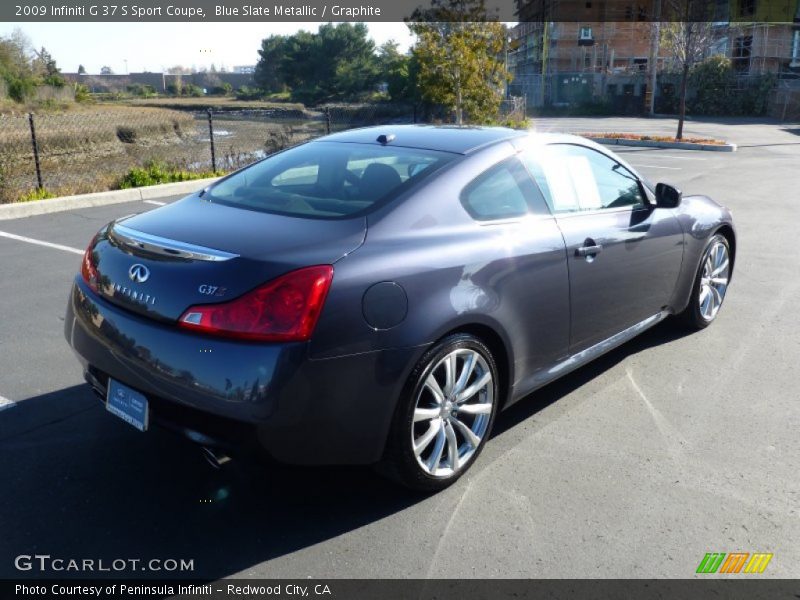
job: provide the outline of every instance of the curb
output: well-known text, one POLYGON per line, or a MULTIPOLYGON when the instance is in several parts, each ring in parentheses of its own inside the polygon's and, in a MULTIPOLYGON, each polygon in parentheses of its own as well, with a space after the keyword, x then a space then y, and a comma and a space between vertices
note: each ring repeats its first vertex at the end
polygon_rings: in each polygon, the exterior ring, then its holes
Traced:
POLYGON ((50 199, 0 205, 0 221, 64 211, 152 199, 171 195, 190 194, 218 180, 220 178, 208 178, 182 182, 162 184, 151 186, 62 197, 50 199))
POLYGON ((584 136, 591 140, 604 145, 615 145, 641 147, 648 147, 668 149, 678 149, 723 152, 733 152, 737 150, 737 144, 727 143, 723 145, 691 143, 687 142, 666 142, 646 140, 632 140, 617 138, 608 138, 584 136))

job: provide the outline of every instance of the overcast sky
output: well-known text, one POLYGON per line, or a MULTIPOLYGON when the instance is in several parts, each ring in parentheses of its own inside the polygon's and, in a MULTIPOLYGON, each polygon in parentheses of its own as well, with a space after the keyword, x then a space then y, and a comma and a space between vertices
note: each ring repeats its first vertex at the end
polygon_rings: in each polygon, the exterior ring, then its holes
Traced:
MULTIPOLYGON (((254 65, 258 59, 257 52, 262 39, 272 34, 290 34, 301 29, 315 32, 321 23, 14 23, 0 23, 0 36, 6 36, 18 27, 30 38, 35 48, 45 47, 54 57, 62 72, 76 72, 81 63, 89 73, 99 73, 102 66, 110 66, 115 73, 122 73, 129 72, 151 71, 158 72, 163 68, 178 65, 189 67, 209 67, 212 63, 219 69, 223 64, 228 70, 237 65, 254 65)), ((410 46, 412 39, 404 23, 382 23, 368 23, 369 33, 378 46, 391 38, 399 43, 402 51, 410 46)))

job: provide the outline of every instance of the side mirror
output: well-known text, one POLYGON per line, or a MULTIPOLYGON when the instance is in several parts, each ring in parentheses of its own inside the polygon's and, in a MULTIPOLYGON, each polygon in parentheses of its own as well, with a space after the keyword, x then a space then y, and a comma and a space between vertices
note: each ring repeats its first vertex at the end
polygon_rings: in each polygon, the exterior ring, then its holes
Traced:
POLYGON ((675 208, 680 205, 682 198, 682 192, 673 186, 665 183, 657 183, 655 192, 656 200, 656 206, 660 208, 675 208))

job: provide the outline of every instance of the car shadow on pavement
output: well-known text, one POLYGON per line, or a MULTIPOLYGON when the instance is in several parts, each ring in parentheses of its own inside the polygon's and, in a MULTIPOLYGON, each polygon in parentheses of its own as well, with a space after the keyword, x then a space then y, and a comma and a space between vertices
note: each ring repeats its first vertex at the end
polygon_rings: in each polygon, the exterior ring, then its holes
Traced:
MULTIPOLYGON (((420 500, 422 496, 399 489, 366 468, 300 468, 233 462, 218 472, 209 467, 197 446, 157 428, 143 434, 107 413, 84 384, 23 401, 13 408, 0 412, 0 481, 4 482, 0 510, 3 556, 0 562, 0 578, 42 576, 15 570, 13 558, 21 554, 45 554, 66 559, 102 559, 109 565, 114 558, 194 560, 194 573, 123 572, 115 576, 219 578, 243 571, 262 562, 314 544, 378 520, 420 500)), ((103 573, 49 572, 50 577, 92 577, 103 573)))
POLYGON ((522 399, 498 415, 493 430, 493 438, 512 428, 564 397, 570 394, 622 361, 627 357, 650 348, 671 342, 691 334, 689 330, 677 325, 672 319, 667 319, 628 342, 569 374, 543 387, 522 399))
MULTIPOLYGON (((0 414, 0 480, 4 483, 0 506, 3 558, 0 562, 0 578, 42 576, 15 570, 14 557, 23 554, 44 554, 65 559, 102 559, 106 564, 121 558, 194 560, 194 572, 171 573, 124 571, 120 573, 49 572, 49 577, 184 577, 215 579, 244 571, 263 562, 305 548, 389 516, 425 498, 388 483, 367 468, 298 468, 235 462, 217 472, 205 462, 198 447, 157 428, 144 435, 107 413, 83 384, 26 400, 0 414)), ((660 326, 556 383, 550 385, 498 416, 496 434, 503 433, 634 353, 679 337, 672 328, 660 326)))

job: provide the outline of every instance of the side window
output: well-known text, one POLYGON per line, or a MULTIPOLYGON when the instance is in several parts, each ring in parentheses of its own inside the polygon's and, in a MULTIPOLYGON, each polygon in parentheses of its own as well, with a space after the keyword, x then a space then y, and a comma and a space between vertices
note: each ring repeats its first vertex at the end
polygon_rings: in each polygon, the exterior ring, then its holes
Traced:
POLYGON ((271 179, 271 185, 276 187, 305 185, 312 185, 317 183, 319 166, 318 164, 307 164, 293 167, 292 167, 280 173, 271 179))
POLYGON ((559 144, 546 147, 535 156, 528 153, 523 154, 523 161, 540 187, 551 210, 558 213, 641 206, 646 203, 637 178, 627 169, 612 159, 593 149, 577 145, 559 144))
POLYGON ((481 221, 512 218, 524 216, 530 211, 529 200, 534 204, 534 212, 545 212, 538 209, 537 202, 544 210, 544 204, 530 178, 517 160, 513 158, 492 167, 470 183, 461 194, 461 203, 473 219, 481 221))

